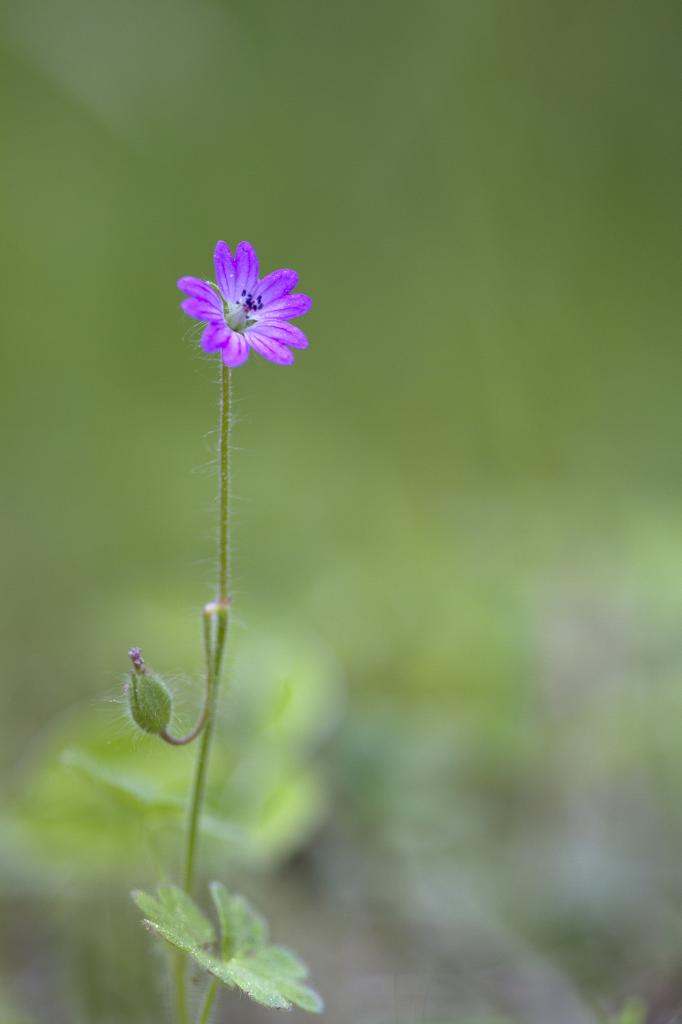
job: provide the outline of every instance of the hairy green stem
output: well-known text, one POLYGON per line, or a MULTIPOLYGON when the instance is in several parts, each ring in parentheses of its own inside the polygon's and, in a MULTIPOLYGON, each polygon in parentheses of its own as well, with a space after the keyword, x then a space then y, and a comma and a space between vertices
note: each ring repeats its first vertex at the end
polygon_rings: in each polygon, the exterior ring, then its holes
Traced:
POLYGON ((190 804, 186 851, 184 887, 191 896, 194 880, 197 843, 201 810, 204 798, 206 778, 211 743, 215 722, 215 713, 225 641, 227 636, 229 613, 229 576, 230 560, 229 537, 229 465, 231 418, 231 370, 221 363, 221 387, 219 445, 219 518, 218 541, 218 591, 215 603, 207 606, 204 610, 205 641, 207 650, 207 711, 206 722, 197 757, 193 787, 190 804), (207 628, 206 617, 211 620, 207 628))
POLYGON ((208 1024, 211 1012, 217 991, 218 985, 217 981, 213 980, 207 989, 200 1015, 198 1019, 198 1024, 208 1024))
POLYGON ((176 952, 173 958, 173 972, 175 992, 177 1024, 189 1024, 186 994, 186 961, 185 954, 180 952, 176 952))
POLYGON ((210 664, 208 668, 209 678, 208 690, 211 694, 206 723, 201 739, 196 762, 194 781, 190 804, 186 851, 184 885, 185 890, 191 895, 194 882, 201 810, 203 805, 210 748, 215 722, 215 709, 223 652, 227 633, 228 619, 227 608, 216 606, 213 638, 210 664))
POLYGON ((215 672, 213 670, 213 615, 216 610, 216 606, 212 604, 205 607, 203 612, 204 632, 204 646, 206 670, 206 687, 203 707, 195 725, 189 732, 179 737, 172 735, 167 728, 160 733, 160 737, 166 742, 175 746, 183 746, 193 742, 204 728, 208 720, 212 707, 212 703, 215 672))
POLYGON ((219 526, 218 549, 218 585, 217 604, 227 606, 229 599, 230 544, 229 539, 229 500, 230 466, 229 456, 230 446, 232 388, 231 369, 221 364, 220 438, 219 443, 219 526))
MULTIPOLYGON (((228 632, 230 607, 229 588, 230 565, 229 528, 230 441, 231 423, 231 370, 221 363, 221 387, 219 441, 219 515, 218 538, 218 590, 215 602, 204 608, 204 637, 206 657, 206 707, 205 722, 196 760, 194 777, 189 806, 185 858, 184 889, 191 895, 195 880, 200 821, 204 798, 211 743, 215 725, 215 715, 224 651, 228 632)), ((188 1019, 185 986, 185 959, 181 956, 181 966, 176 965, 176 992, 179 1024, 186 1024, 188 1019)), ((202 1012, 202 1022, 208 1019, 214 994, 202 1012)))

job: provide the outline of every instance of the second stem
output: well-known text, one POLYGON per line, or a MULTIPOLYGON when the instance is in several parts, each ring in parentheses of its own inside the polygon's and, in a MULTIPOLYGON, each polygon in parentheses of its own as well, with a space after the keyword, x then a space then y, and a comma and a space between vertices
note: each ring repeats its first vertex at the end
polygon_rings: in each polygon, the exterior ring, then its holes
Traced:
POLYGON ((221 383, 219 429, 219 511, 218 534, 218 588, 215 602, 204 609, 207 686, 207 716, 198 751, 189 811, 185 860, 184 888, 190 895, 194 885, 201 812, 205 793, 207 772, 225 644, 228 632, 230 612, 229 581, 230 573, 229 512, 231 409, 232 385, 230 368, 221 363, 221 383))

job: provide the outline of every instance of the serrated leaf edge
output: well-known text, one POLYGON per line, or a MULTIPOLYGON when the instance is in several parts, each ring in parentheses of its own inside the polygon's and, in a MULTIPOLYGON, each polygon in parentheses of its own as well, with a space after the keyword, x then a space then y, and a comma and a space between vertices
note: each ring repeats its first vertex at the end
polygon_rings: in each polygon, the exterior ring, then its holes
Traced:
MULTIPOLYGON (((188 955, 204 970, 230 989, 237 988, 255 1002, 273 1009, 291 1010, 294 1004, 306 1012, 319 1013, 324 1009, 324 1001, 318 992, 303 981, 310 974, 307 965, 288 947, 264 942, 259 950, 248 956, 220 959, 208 952, 195 942, 186 941, 166 927, 144 917, 142 924, 152 934, 188 955), (271 975, 258 969, 257 953, 267 953, 268 949, 284 953, 291 957, 296 967, 296 973, 279 972, 275 970, 271 975), (285 997, 283 988, 300 992, 315 1004, 302 1006, 300 1001, 293 996, 285 997), (265 990, 258 995, 258 982, 271 991, 270 997, 265 990), (250 987, 244 974, 250 976, 256 984, 250 987)), ((147 913, 142 904, 150 901, 165 910, 159 899, 140 889, 135 889, 129 895, 143 914, 147 913)), ((218 904, 218 893, 231 895, 222 883, 212 882, 209 886, 222 932, 222 918, 218 904)), ((267 927, 267 923, 244 896, 240 896, 243 905, 267 927)), ((197 911, 204 917, 203 912, 197 907, 197 911)))

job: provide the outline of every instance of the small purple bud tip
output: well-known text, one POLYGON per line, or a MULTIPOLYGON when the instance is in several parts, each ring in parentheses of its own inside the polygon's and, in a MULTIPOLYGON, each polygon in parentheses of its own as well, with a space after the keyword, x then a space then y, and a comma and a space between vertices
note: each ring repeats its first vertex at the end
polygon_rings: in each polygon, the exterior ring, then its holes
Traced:
POLYGON ((142 673, 146 670, 141 648, 137 647, 133 647, 128 651, 128 655, 131 660, 134 670, 138 673, 142 673))

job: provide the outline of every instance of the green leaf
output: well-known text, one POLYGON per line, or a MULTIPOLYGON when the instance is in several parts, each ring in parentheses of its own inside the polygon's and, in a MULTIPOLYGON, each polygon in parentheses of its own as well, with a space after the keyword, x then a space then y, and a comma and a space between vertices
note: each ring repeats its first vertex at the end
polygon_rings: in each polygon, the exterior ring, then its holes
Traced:
POLYGON ((308 968, 298 956, 285 947, 267 944, 267 926, 265 921, 250 905, 244 897, 230 893, 222 883, 212 882, 210 888, 220 925, 222 960, 212 964, 208 969, 225 984, 238 987, 256 1001, 269 1007, 288 1008, 293 1004, 311 1012, 321 1012, 324 1002, 315 991, 301 981, 308 976, 308 968))
MULTIPOLYGON (((320 1013, 325 1005, 318 993, 292 976, 288 976, 268 967, 266 957, 260 957, 234 958, 227 961, 217 961, 208 966, 211 973, 230 987, 236 986, 256 1001, 271 1008, 290 1009, 292 1004, 310 1012, 320 1013)), ((298 971, 300 968, 300 961, 296 958, 298 971)), ((271 947, 265 947, 265 952, 271 947)))
POLYGON ((287 948, 275 945, 268 945, 259 952, 255 958, 263 970, 272 974, 276 974, 294 979, 306 978, 309 973, 307 966, 297 955, 287 948))
POLYGON ((213 926, 187 894, 176 886, 164 885, 158 887, 159 900, 139 890, 132 892, 132 898, 145 915, 145 925, 154 933, 158 935, 177 948, 193 955, 202 951, 202 947, 215 942, 215 932, 213 926))
POLYGON ((163 885, 158 887, 160 901, 166 912, 173 915, 175 920, 182 920, 183 924, 194 936, 198 945, 203 946, 215 942, 215 930, 209 919, 205 917, 188 894, 174 885, 163 885))
POLYGON ((250 905, 244 897, 230 894, 222 883, 212 882, 210 886, 211 895, 218 915, 222 939, 221 951, 223 959, 246 956, 261 949, 267 941, 267 923, 250 905))
MULTIPOLYGON (((202 813, 200 823, 201 833, 218 840, 235 848, 240 848, 245 846, 247 839, 247 833, 245 828, 212 814, 202 813)), ((182 804, 183 811, 186 804, 183 799, 182 804)))
MULTIPOLYGON (((76 749, 70 747, 61 754, 60 761, 63 765, 75 771, 80 777, 107 790, 111 796, 142 811, 152 811, 168 814, 184 814, 186 807, 186 801, 183 797, 163 794, 146 781, 134 778, 118 771, 114 772, 101 763, 76 749)), ((245 845, 246 833, 244 828, 211 814, 203 813, 199 824, 203 833, 236 847, 245 845)))
POLYGON ((287 979, 279 982, 279 988, 281 992, 291 1003, 308 1012, 317 1013, 321 1013, 324 1008, 324 1002, 319 993, 306 984, 287 979))
POLYGON ((145 925, 151 932, 192 957, 196 964, 230 988, 238 988, 260 1004, 272 1008, 291 1009, 292 1004, 310 1012, 320 1013, 324 1005, 321 996, 303 982, 309 970, 296 954, 284 947, 267 943, 268 932, 266 922, 242 896, 230 893, 221 883, 212 882, 210 888, 220 926, 221 942, 221 957, 216 957, 210 947, 217 940, 213 926, 185 892, 170 884, 158 887, 158 899, 142 891, 133 892, 132 897, 145 915, 145 925))
POLYGON ((271 1008, 291 1009, 291 1004, 281 991, 277 982, 251 969, 249 961, 242 961, 235 958, 228 961, 218 961, 211 969, 211 973, 220 980, 231 987, 236 986, 257 1002, 271 1008))
POLYGON ((67 749, 60 756, 61 763, 77 772, 82 778, 105 787, 112 795, 144 809, 151 809, 167 811, 183 810, 184 801, 175 797, 164 796, 147 783, 130 777, 118 771, 112 771, 102 764, 77 749, 67 749))

